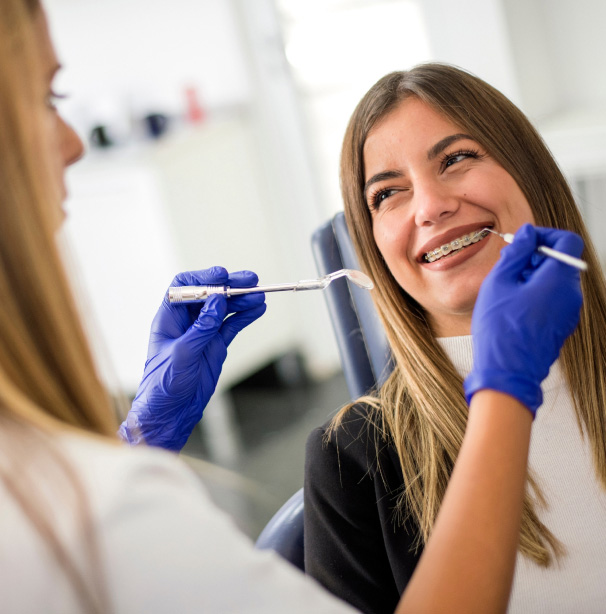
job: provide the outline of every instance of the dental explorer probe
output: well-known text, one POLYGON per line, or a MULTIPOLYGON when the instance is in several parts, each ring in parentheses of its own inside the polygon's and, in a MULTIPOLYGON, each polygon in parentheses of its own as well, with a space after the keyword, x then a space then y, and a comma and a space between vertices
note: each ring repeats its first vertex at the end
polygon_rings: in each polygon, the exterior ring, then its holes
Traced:
MULTIPOLYGON (((588 267, 587 263, 581 259, 569 255, 549 247, 541 245, 537 247, 537 250, 545 255, 553 258, 583 271, 586 271, 588 267)), ((506 242, 512 244, 515 235, 511 233, 500 233, 489 228, 484 228, 481 232, 487 231, 491 233, 499 236, 506 242)))
POLYGON ((211 295, 218 294, 228 297, 253 293, 260 293, 288 291, 298 291, 324 289, 333 281, 338 278, 345 277, 357 286, 370 291, 374 286, 370 278, 362 272, 351 269, 341 269, 317 279, 303 280, 296 282, 240 288, 234 288, 222 285, 213 285, 170 287, 168 291, 169 303, 176 303, 203 302, 211 295))

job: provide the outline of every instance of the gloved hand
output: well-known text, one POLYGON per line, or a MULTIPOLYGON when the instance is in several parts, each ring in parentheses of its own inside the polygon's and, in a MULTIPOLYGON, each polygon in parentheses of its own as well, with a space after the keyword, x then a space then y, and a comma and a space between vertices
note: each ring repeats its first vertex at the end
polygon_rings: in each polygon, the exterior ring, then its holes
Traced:
POLYGON ((473 394, 482 389, 492 389, 506 393, 516 398, 534 414, 542 402, 541 382, 545 379, 565 340, 575 329, 578 324, 582 302, 579 270, 536 252, 537 245, 545 245, 574 256, 580 256, 583 250, 583 240, 576 234, 560 230, 534 227, 528 224, 519 229, 512 244, 502 250, 500 259, 482 283, 472 316, 474 366, 463 385, 468 404, 473 394))
MULTIPOLYGON (((183 447, 197 422, 201 419, 203 411, 215 389, 227 352, 227 348, 238 332, 262 315, 266 309, 264 293, 227 298, 213 294, 202 306, 198 303, 170 304, 166 295, 152 323, 147 359, 142 380, 130 411, 118 431, 122 439, 132 444, 143 442, 175 451, 183 447)), ((258 283, 257 275, 249 271, 241 271, 230 274, 221 266, 200 271, 181 273, 172 282, 172 286, 217 284, 235 287, 251 287, 258 283)))

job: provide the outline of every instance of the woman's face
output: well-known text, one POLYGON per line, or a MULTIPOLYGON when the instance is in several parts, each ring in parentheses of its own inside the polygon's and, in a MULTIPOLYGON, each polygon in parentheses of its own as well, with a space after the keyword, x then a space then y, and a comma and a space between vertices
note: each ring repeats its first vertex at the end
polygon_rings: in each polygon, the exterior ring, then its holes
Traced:
POLYGON ((500 232, 514 232, 524 223, 535 223, 528 201, 513 178, 475 141, 449 120, 418 99, 413 97, 404 101, 376 125, 369 135, 364 146, 365 198, 371 211, 374 240, 397 283, 427 311, 434 334, 438 336, 456 336, 470 333, 471 316, 480 285, 497 260, 504 243, 498 236, 490 235, 476 242, 468 242, 475 232, 489 226, 500 232), (447 245, 453 251, 429 263, 425 255, 447 245))
POLYGON ((55 105, 58 96, 53 89, 53 80, 60 67, 50 36, 46 17, 43 11, 39 10, 35 18, 35 25, 39 47, 41 73, 40 77, 43 81, 45 99, 39 102, 45 106, 44 110, 46 121, 44 125, 46 132, 44 141, 47 145, 49 158, 52 162, 54 177, 61 188, 63 201, 67 195, 64 176, 66 168, 81 158, 84 152, 84 147, 82 141, 76 133, 63 119, 58 112, 55 105))

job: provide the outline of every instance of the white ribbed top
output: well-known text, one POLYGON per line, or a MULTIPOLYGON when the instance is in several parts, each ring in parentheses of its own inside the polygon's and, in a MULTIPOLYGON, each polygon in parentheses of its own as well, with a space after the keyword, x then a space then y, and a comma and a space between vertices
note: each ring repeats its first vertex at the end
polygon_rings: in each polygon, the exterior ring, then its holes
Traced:
MULTIPOLYGON (((578 425, 571 398, 557 361, 552 367, 542 386, 544 402, 537 412, 532 430, 529 463, 548 502, 547 509, 537 510, 542 521, 565 546, 567 553, 559 562, 545 569, 518 554, 512 592, 508 612, 512 614, 553 614, 557 613, 588 614, 606 612, 606 492, 596 478, 589 443, 582 435, 578 425)), ((472 349, 471 336, 438 339, 460 373, 464 378, 472 368, 472 349)))

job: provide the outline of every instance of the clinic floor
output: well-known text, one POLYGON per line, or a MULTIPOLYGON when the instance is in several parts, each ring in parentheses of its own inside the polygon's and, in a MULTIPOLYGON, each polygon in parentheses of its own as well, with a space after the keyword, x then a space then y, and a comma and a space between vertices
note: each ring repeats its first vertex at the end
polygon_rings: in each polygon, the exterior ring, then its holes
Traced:
POLYGON ((313 428, 322 424, 333 415, 349 399, 344 378, 341 372, 321 382, 311 382, 304 376, 286 383, 277 381, 269 369, 263 377, 253 378, 230 391, 229 395, 238 444, 236 454, 226 462, 213 457, 206 444, 202 426, 195 430, 182 452, 210 489, 217 503, 232 515, 242 530, 254 540, 278 508, 303 485, 304 450, 306 438, 313 428), (212 467, 205 466, 199 459, 215 461, 212 467))

